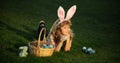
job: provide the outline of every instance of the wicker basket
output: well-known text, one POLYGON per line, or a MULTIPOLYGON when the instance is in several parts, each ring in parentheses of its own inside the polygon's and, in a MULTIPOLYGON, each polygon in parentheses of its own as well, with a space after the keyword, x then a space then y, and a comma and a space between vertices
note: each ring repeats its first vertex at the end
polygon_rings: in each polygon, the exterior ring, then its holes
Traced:
POLYGON ((40 57, 47 57, 52 55, 54 51, 55 46, 54 48, 42 48, 41 45, 46 44, 47 44, 47 45, 51 43, 49 42, 50 43, 46 42, 45 34, 47 33, 44 34, 44 37, 42 41, 40 41, 40 38, 43 30, 45 30, 44 32, 46 32, 46 30, 45 28, 43 28, 40 33, 39 36, 38 40, 33 41, 28 44, 30 52, 30 53, 40 57))

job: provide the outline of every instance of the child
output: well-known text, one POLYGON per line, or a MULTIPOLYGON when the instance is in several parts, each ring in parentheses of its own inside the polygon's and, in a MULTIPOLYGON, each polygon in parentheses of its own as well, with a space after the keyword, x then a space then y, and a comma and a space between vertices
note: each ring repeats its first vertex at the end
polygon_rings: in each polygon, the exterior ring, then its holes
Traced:
POLYGON ((60 51, 64 41, 65 43, 66 41, 65 50, 66 51, 70 51, 70 49, 72 41, 73 35, 72 31, 70 27, 71 25, 71 21, 70 20, 74 14, 76 10, 76 5, 73 6, 68 10, 66 18, 63 17, 65 17, 65 13, 63 8, 60 6, 58 10, 58 14, 59 20, 57 20, 58 22, 54 27, 54 28, 51 33, 50 37, 51 41, 55 46, 55 51, 58 52, 60 51))

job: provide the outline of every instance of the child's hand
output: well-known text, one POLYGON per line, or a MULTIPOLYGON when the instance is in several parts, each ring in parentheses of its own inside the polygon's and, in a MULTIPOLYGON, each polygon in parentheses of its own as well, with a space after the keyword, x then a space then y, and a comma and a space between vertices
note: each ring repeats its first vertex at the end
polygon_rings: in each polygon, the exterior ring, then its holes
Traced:
POLYGON ((52 41, 51 44, 54 45, 55 45, 55 42, 52 41))

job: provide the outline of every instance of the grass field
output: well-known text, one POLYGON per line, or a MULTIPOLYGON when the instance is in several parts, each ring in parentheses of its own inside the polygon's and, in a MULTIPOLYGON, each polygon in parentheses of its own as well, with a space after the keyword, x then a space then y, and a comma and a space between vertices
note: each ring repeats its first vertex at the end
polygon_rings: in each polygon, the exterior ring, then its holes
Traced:
POLYGON ((120 1, 114 0, 67 0, 2 0, 0 2, 0 63, 119 63, 120 61, 120 51, 119 47, 120 41, 119 37, 120 29, 120 10, 119 3, 120 1), (18 56, 19 50, 19 46, 27 45, 29 42, 33 40, 38 38, 36 34, 37 32, 38 25, 40 20, 44 20, 46 22, 46 26, 48 30, 49 30, 54 22, 57 18, 57 10, 60 5, 64 7, 66 12, 73 4, 75 4, 77 5, 77 9, 76 13, 72 19, 72 28, 75 34, 73 41, 71 50, 70 52, 66 52, 62 51, 57 53, 56 52, 52 55, 54 56, 43 58, 38 57, 29 54, 26 58, 21 58, 18 56), (96 53, 91 55, 87 54, 85 54, 81 51, 83 46, 90 47, 91 47, 96 50, 96 53))

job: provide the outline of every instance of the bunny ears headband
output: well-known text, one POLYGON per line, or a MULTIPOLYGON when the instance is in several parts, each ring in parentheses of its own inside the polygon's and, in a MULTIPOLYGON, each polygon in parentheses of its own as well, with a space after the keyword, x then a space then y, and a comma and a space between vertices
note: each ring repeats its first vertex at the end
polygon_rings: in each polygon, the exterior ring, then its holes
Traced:
POLYGON ((58 17, 60 21, 59 23, 62 23, 64 21, 70 20, 75 13, 76 11, 76 5, 74 5, 67 11, 66 18, 65 16, 65 12, 63 8, 63 7, 60 6, 58 9, 58 13, 57 11, 58 14, 58 17))

